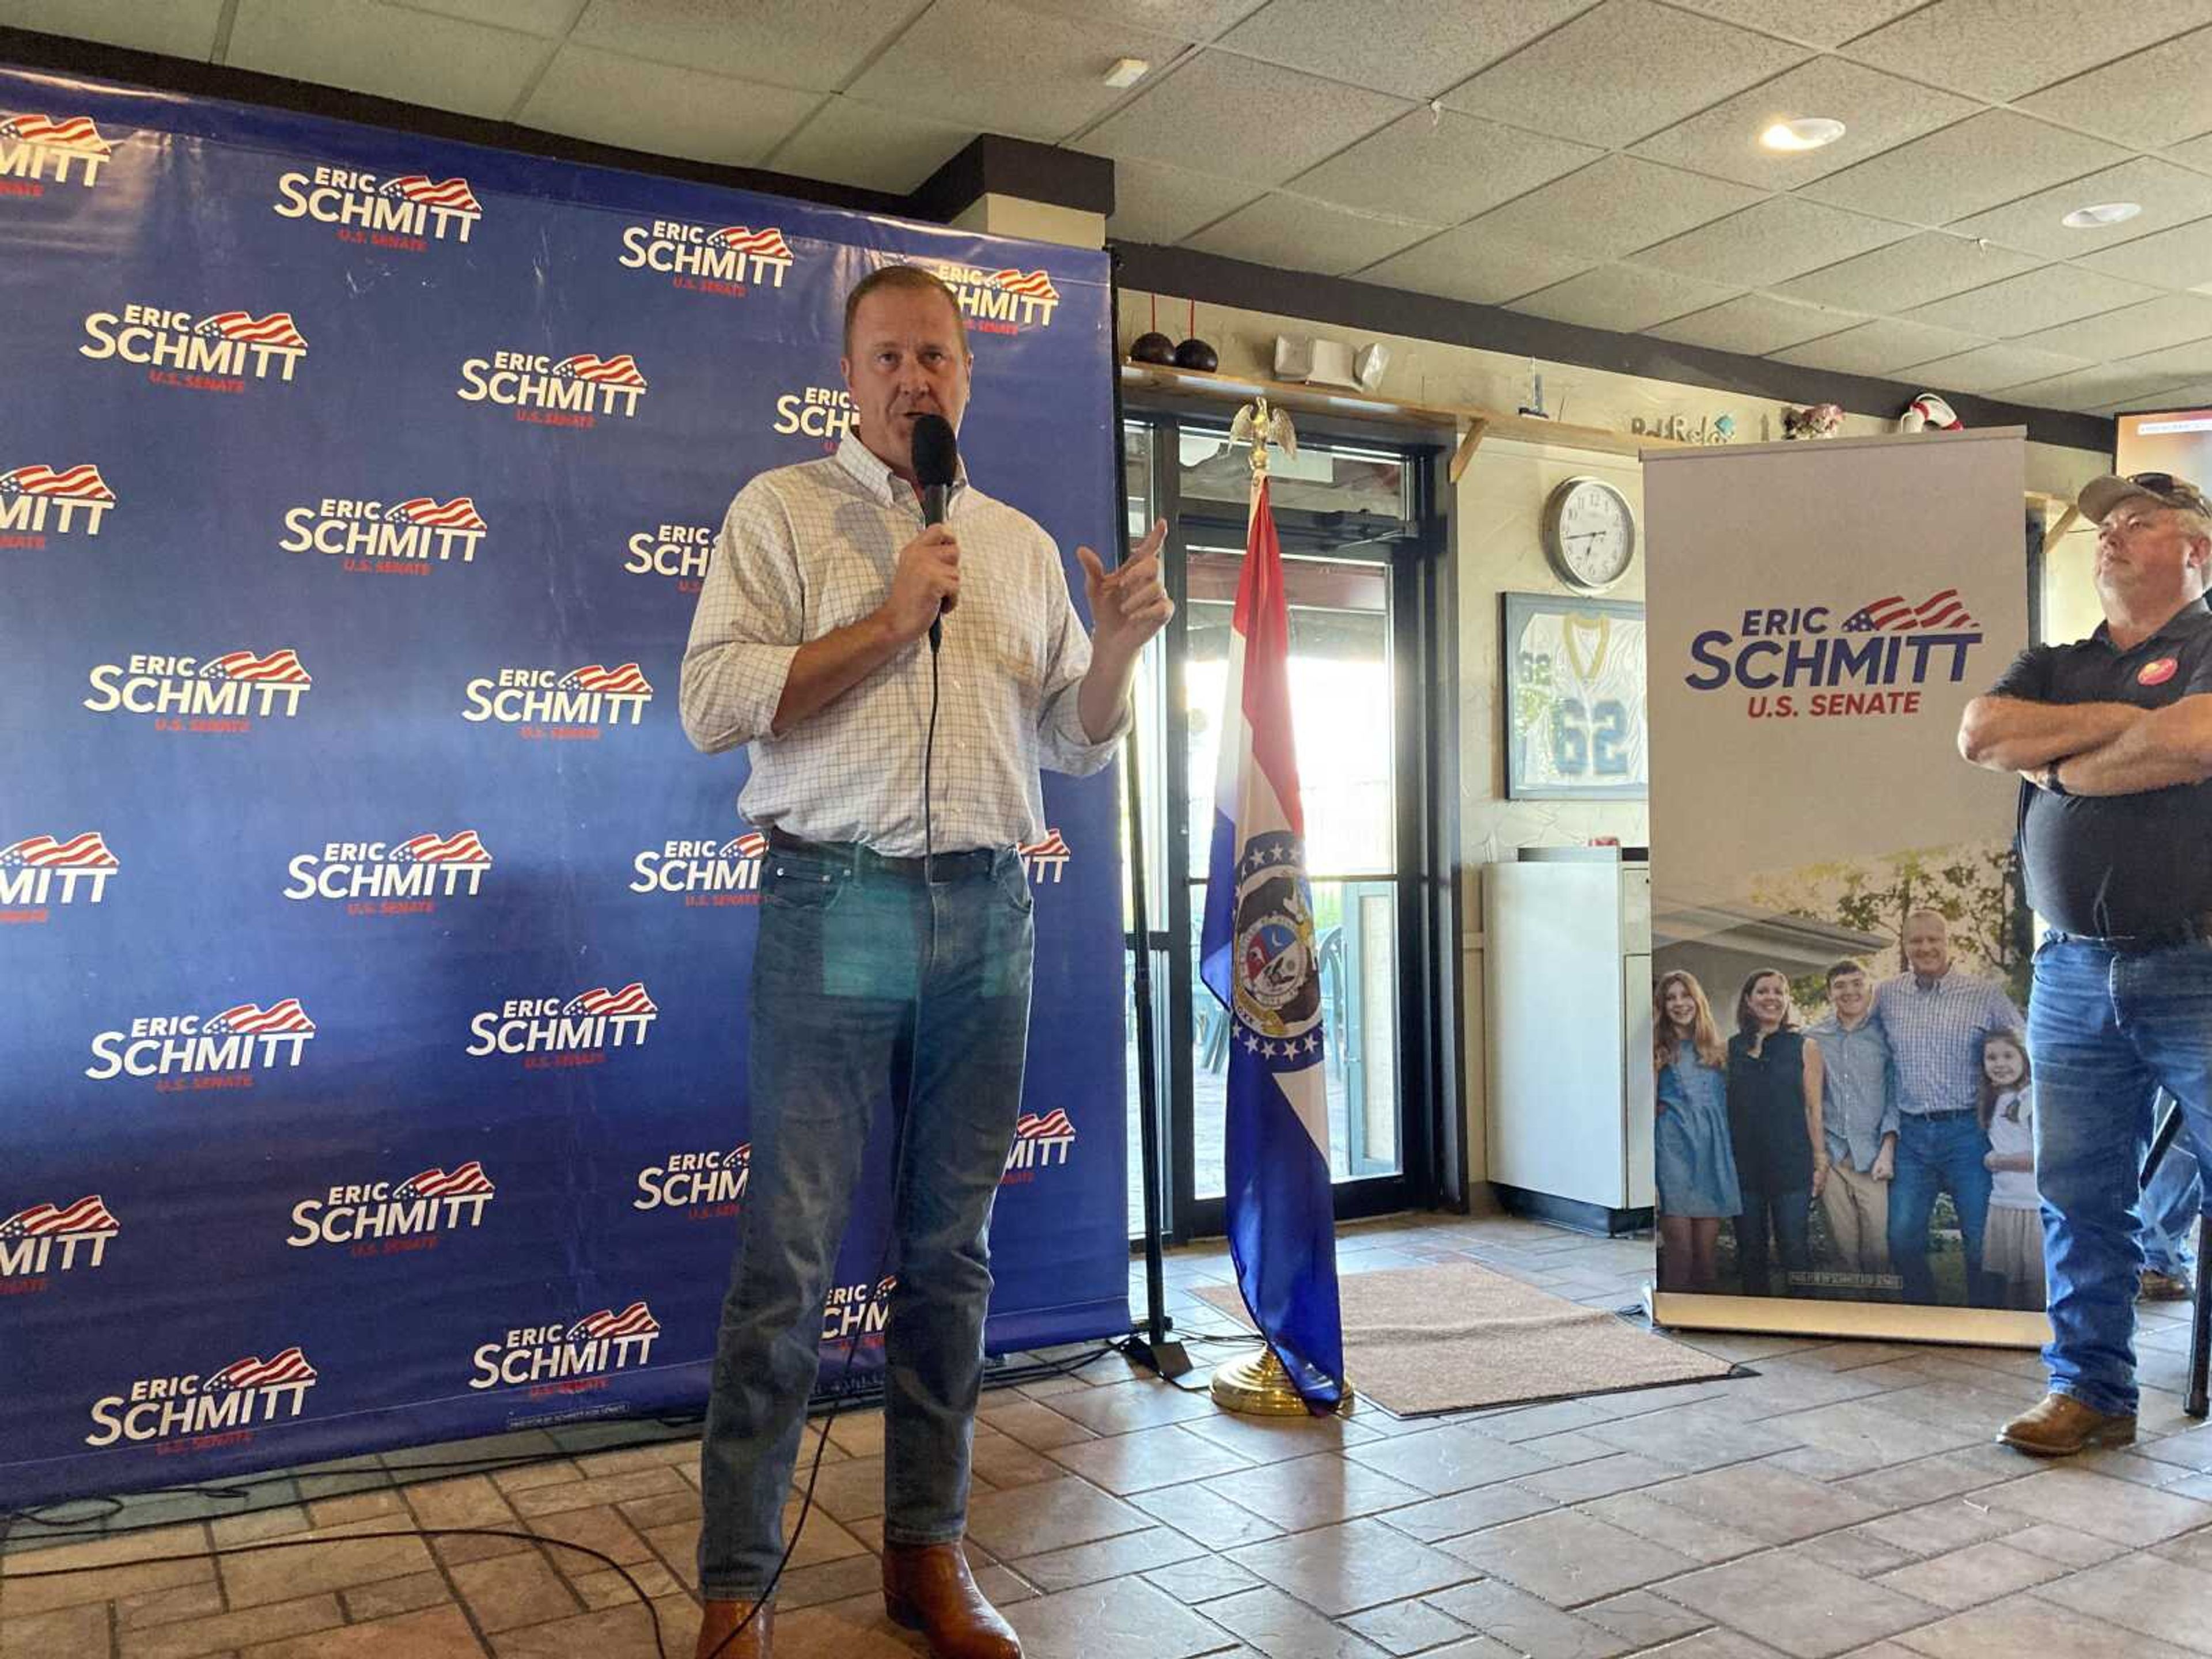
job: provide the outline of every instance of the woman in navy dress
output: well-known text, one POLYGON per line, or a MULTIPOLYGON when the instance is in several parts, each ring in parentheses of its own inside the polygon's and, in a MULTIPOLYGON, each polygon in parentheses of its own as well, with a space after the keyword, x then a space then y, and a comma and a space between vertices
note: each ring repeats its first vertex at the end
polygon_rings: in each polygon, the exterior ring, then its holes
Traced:
POLYGON ((1735 1225, 1744 1295, 1772 1295, 1769 1278, 1769 1238, 1782 1261, 1786 1291, 1789 1274, 1809 1271, 1809 1212, 1827 1176, 1828 1163, 1820 1117, 1824 1069, 1820 1048, 1799 1031, 1786 975, 1771 969, 1754 972, 1744 981, 1736 1006, 1737 1033, 1728 1042, 1727 1109, 1744 1206, 1735 1225))
POLYGON ((1656 1104, 1655 1161, 1660 1240, 1659 1282, 1663 1290, 1705 1292, 1714 1287, 1720 1220, 1738 1215, 1742 1208, 1726 1111, 1727 1051, 1698 980, 1677 969, 1662 975, 1654 989, 1656 1104))

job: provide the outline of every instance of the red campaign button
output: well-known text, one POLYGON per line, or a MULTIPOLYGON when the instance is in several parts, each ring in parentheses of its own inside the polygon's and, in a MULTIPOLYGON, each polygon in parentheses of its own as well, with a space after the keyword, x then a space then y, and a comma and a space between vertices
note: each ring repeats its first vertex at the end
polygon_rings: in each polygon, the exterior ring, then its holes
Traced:
POLYGON ((2164 684, 2174 675, 2178 666, 2176 659, 2169 656, 2160 659, 2145 665, 2137 673, 2138 683, 2147 686, 2154 686, 2164 684))

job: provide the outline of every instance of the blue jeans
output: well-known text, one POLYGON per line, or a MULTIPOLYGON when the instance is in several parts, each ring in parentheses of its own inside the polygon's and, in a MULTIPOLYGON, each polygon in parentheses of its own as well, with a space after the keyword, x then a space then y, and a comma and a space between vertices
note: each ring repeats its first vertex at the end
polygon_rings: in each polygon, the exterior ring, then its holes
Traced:
POLYGON ((1809 1187, 1771 1192, 1746 1183, 1741 1188, 1744 1208, 1734 1223, 1743 1295, 1765 1296, 1775 1294, 1770 1280, 1768 1245, 1770 1221, 1774 1247, 1784 1271, 1784 1294, 1788 1293, 1787 1274, 1809 1270, 1809 1216, 1812 1197, 1809 1187))
POLYGON ((1006 849, 933 883, 878 867, 868 855, 772 848, 767 856, 750 1005, 750 1171, 728 1293, 723 1308, 703 1445, 700 1585, 709 1599, 760 1600, 783 1553, 781 1516, 819 1364, 824 1306, 873 1111, 888 1099, 899 1122, 891 1195, 894 1285, 885 1328, 884 1539, 903 1546, 952 1542, 964 1531, 990 1274, 988 1228, 1018 1113, 1032 982, 1031 895, 1018 859, 1006 849))
POLYGON ((2153 1103, 2161 1085, 2184 1103, 2185 1131, 2202 1146, 2212 1141, 2212 945, 2198 944, 2124 955, 2088 940, 2053 937, 2037 953, 2027 1036, 2034 1069, 2037 1184, 2041 1195, 2053 1341, 2044 1351, 2051 1388, 2106 1413, 2133 1413, 2137 1403, 2132 1341, 2136 1288, 2142 1260, 2139 1167, 2153 1127, 2153 1103))
POLYGON ((1950 1192, 1961 1229, 1968 1304, 1979 1306, 2000 1306, 1983 1272, 1983 1242, 1993 1176, 1983 1162, 1990 1147, 1973 1111, 1931 1116, 1905 1115, 1900 1122, 1889 1202, 1887 1236, 1892 1261, 1901 1279, 1903 1297, 1910 1303, 1932 1304, 1936 1297, 1928 1256, 1930 1224, 1938 1192, 1950 1192))
MULTIPOLYGON (((2200 1160, 2187 1133, 2181 1133, 2168 1146, 2142 1195, 2143 1222, 2142 1243, 2148 1267, 2178 1278, 2188 1278, 2196 1258, 2196 1238, 2204 1200, 2200 1160)), ((2161 1096, 2154 1115, 2154 1121, 2165 1113, 2171 1097, 2161 1096)))

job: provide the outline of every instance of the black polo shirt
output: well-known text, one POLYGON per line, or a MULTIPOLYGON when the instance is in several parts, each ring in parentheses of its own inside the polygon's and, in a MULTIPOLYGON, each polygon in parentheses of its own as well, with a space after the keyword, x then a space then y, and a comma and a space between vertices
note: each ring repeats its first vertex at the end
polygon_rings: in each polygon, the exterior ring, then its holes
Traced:
MULTIPOLYGON (((2153 934, 2212 909, 2212 781, 2112 798, 2060 797, 2024 782, 2018 836, 2029 902, 2049 925, 2066 933, 2098 936, 2153 934)), ((2033 647, 2015 659, 1990 693, 2051 703, 2124 702, 2150 709, 2168 706, 2185 696, 2212 694, 2212 611, 2202 599, 2185 606, 2154 635, 2128 651, 2117 650, 2104 624, 2082 642, 2033 647)))

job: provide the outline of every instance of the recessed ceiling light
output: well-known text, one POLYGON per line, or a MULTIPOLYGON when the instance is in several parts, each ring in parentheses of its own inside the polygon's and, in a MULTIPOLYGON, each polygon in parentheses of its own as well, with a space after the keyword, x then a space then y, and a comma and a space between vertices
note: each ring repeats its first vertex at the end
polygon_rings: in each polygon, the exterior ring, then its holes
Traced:
POLYGON ((1759 143, 1771 150, 1790 152, 1810 150, 1831 143, 1844 137, 1847 129, 1843 122, 1827 118, 1809 117, 1776 122, 1761 134, 1759 143))
POLYGON ((1127 57, 1118 58, 1102 77, 1104 85, 1111 88, 1123 89, 1133 85, 1149 71, 1151 65, 1148 60, 1127 57))
POLYGON ((2140 204, 2130 202, 2114 202, 2085 206, 2065 215, 2061 223, 2069 228, 2094 228, 2123 222, 2138 216, 2142 210, 2140 204))

